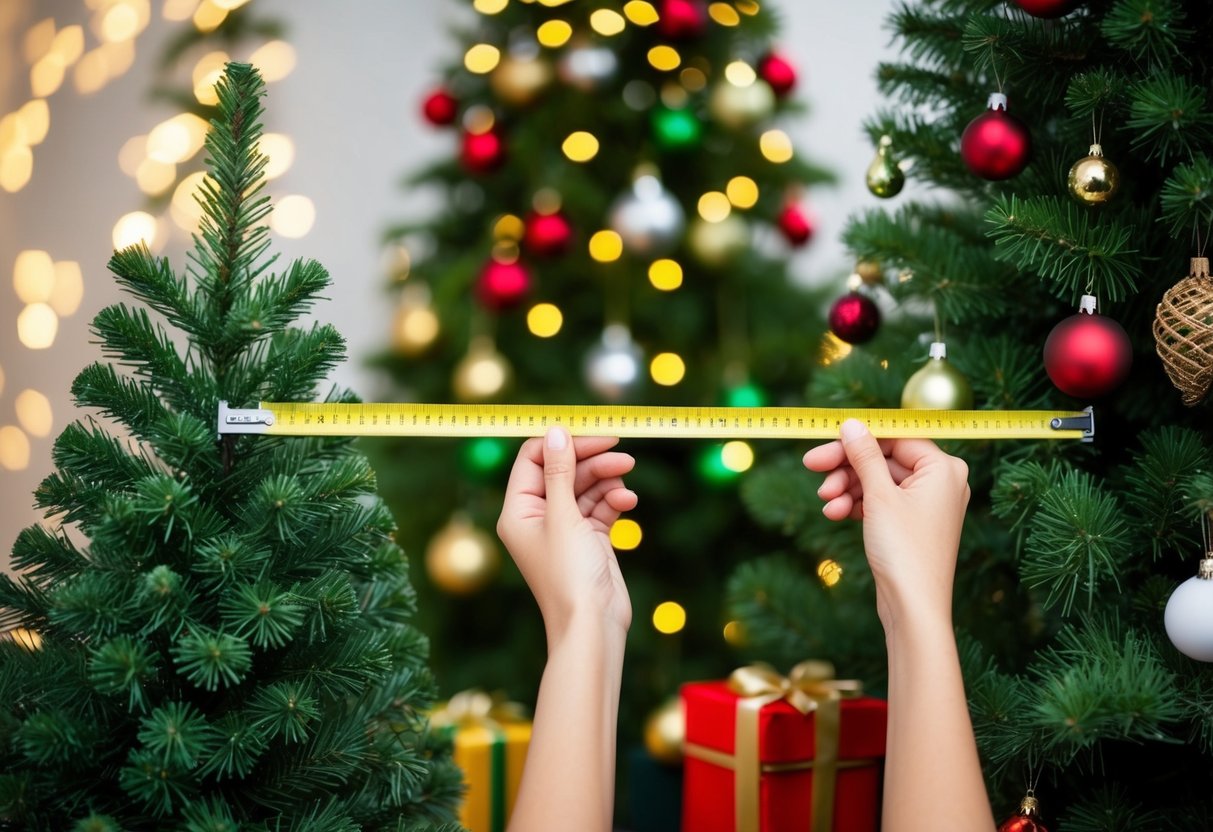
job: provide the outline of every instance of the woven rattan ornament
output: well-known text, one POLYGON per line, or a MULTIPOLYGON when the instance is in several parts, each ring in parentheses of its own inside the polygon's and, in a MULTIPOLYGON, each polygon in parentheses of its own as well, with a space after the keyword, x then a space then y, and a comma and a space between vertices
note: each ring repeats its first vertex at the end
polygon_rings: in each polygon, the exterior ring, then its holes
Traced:
POLYGON ((1172 383, 1182 394, 1184 405, 1195 406, 1204 398, 1213 384, 1213 281, 1208 257, 1196 257, 1191 260, 1190 276, 1180 281, 1165 293, 1157 307, 1153 330, 1158 354, 1172 383))

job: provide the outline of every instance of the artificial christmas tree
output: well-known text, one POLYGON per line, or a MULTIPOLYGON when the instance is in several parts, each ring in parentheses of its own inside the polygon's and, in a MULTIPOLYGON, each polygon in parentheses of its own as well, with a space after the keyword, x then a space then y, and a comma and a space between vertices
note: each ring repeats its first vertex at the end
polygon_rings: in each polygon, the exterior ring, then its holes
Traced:
POLYGON ((343 357, 343 340, 330 326, 291 327, 330 282, 317 262, 295 262, 280 274, 269 273, 268 198, 260 193, 267 159, 259 151, 262 81, 250 65, 229 64, 217 88, 218 110, 206 140, 210 172, 199 195, 204 218, 185 277, 138 245, 116 252, 109 267, 141 306, 112 305, 92 325, 110 362, 92 363, 72 386, 76 402, 117 423, 119 434, 88 418, 68 426, 54 445, 55 471, 38 488, 37 504, 58 521, 25 529, 13 548, 14 578, 0 575, 0 627, 25 635, 0 641, 0 827, 27 829, 173 829, 450 830, 461 784, 446 742, 429 731, 424 714, 435 696, 423 635, 410 623, 414 601, 404 554, 392 539, 393 519, 375 492, 375 473, 348 440, 215 436, 218 404, 311 399, 327 371, 343 357))
MULTIPOLYGON (((1213 367, 1201 345, 1213 335, 1213 318, 1166 302, 1154 312, 1193 255, 1201 255, 1213 221, 1213 169, 1208 97, 1213 65, 1199 57, 1213 29, 1213 9, 1198 0, 1122 0, 1008 4, 973 0, 904 3, 889 18, 907 59, 879 67, 877 78, 888 107, 867 125, 874 144, 887 135, 914 180, 955 191, 959 199, 926 199, 854 216, 844 235, 857 257, 881 264, 898 307, 873 340, 814 375, 812 399, 819 405, 897 406, 908 380, 947 327, 948 358, 971 384, 977 407, 998 410, 1095 405, 1095 444, 975 442, 947 445, 968 460, 973 493, 956 582, 955 622, 961 635, 974 722, 997 817, 1008 817, 1033 786, 1047 828, 1078 832, 1112 829, 1213 829, 1208 789, 1213 773, 1213 667, 1181 655, 1163 631, 1163 608, 1176 585, 1193 576, 1210 540, 1199 531, 1213 504, 1213 433, 1201 375, 1213 367), (1009 93, 1024 130, 1010 129, 1015 152, 997 169, 970 170, 961 136, 992 88, 1009 93), (1098 296, 1103 308, 1077 323, 1104 342, 1092 355, 1099 383, 1088 384, 1072 337, 1055 354, 1046 347, 1050 332, 1078 306, 1080 295, 1098 296), (1067 174, 1093 143, 1114 160, 1118 181, 1085 179, 1079 194, 1067 174), (1155 353, 1156 346, 1191 407, 1186 407, 1155 353), (1067 372, 1055 390, 1048 376, 1067 372)), ((745 564, 732 578, 729 594, 754 646, 780 663, 818 654, 877 687, 884 662, 858 526, 839 527, 822 519, 809 499, 818 482, 792 458, 761 465, 742 488, 754 516, 793 535, 802 562, 776 557, 745 564)), ((1171 605, 1198 619, 1176 628, 1177 644, 1200 625, 1199 603, 1171 605)), ((1207 265, 1196 259, 1186 285, 1207 284, 1207 265)))

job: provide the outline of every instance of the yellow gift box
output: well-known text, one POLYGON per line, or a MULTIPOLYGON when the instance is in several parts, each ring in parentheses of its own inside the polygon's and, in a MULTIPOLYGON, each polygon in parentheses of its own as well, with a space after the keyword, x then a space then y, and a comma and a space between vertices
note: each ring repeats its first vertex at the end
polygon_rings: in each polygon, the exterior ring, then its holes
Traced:
POLYGON ((471 832, 504 832, 517 795, 533 725, 523 717, 522 708, 516 704, 496 701, 486 693, 472 690, 456 694, 446 703, 438 707, 430 716, 431 725, 437 730, 448 732, 454 743, 453 759, 463 772, 467 789, 460 813, 460 823, 471 832))

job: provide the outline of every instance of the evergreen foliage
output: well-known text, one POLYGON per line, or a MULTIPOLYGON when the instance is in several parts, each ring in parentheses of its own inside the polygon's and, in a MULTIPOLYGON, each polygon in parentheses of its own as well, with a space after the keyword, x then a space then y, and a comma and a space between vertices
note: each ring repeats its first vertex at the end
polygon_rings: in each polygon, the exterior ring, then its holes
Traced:
MULTIPOLYGON (((857 256, 878 261, 899 279, 888 287, 899 307, 876 341, 817 373, 812 385, 817 403, 897 407, 905 380, 925 355, 936 311, 949 342, 949 359, 971 379, 979 407, 995 409, 1072 408, 1090 404, 1061 395, 1048 381, 1040 355, 1047 333, 1089 289, 1126 328, 1134 345, 1134 370, 1121 389, 1095 402, 1095 446, 1057 443, 954 443, 945 448, 968 459, 973 495, 961 550, 955 605, 972 711, 996 812, 1005 817, 1035 777, 1051 829, 1209 829, 1213 669, 1177 653, 1162 628, 1162 610, 1174 586, 1193 575, 1201 553, 1200 516, 1213 508, 1213 444, 1208 403, 1185 410, 1154 352, 1151 326, 1155 305, 1207 239, 1213 219, 1209 100, 1213 71, 1205 47, 1213 27, 1213 8, 1200 0, 1090 0, 1060 20, 1041 20, 996 0, 911 0, 888 17, 903 57, 878 69, 876 81, 890 103, 867 125, 873 141, 888 133, 911 178, 950 191, 852 217, 844 237, 857 256), (959 135, 1000 83, 1032 133, 1034 160, 1018 178, 988 183, 967 171, 958 152, 959 135), (1101 123, 1104 154, 1121 168, 1121 190, 1106 207, 1084 207, 1067 193, 1066 171, 1086 150, 1101 123)), ((775 511, 791 494, 817 486, 792 483, 794 459, 751 476, 746 500, 759 519, 779 521, 812 563, 828 555, 843 564, 844 579, 831 590, 828 615, 810 605, 763 603, 806 572, 788 560, 742 569, 732 578, 732 602, 757 649, 779 653, 811 630, 846 674, 870 672, 869 643, 881 640, 874 613, 862 621, 833 596, 854 591, 856 605, 872 605, 857 527, 841 531, 813 512, 775 511)))
POLYGON ((330 282, 323 267, 309 260, 272 274, 259 140, 263 83, 253 67, 232 63, 218 86, 219 108, 206 141, 210 174, 199 196, 205 214, 184 276, 140 245, 114 253, 109 269, 139 304, 110 306, 92 324, 107 360, 86 366, 72 386, 76 403, 106 418, 69 424, 54 444, 55 469, 35 495, 51 522, 24 530, 13 549, 14 578, 0 575, 0 628, 24 627, 42 635, 40 650, 0 639, 0 828, 40 830, 448 830, 461 785, 446 745, 429 731, 424 712, 435 696, 423 638, 410 622, 416 604, 403 551, 392 541, 393 519, 376 493, 375 473, 348 440, 215 436, 218 402, 254 407, 258 400, 311 399, 328 370, 343 359, 343 340, 330 326, 292 327, 330 282))

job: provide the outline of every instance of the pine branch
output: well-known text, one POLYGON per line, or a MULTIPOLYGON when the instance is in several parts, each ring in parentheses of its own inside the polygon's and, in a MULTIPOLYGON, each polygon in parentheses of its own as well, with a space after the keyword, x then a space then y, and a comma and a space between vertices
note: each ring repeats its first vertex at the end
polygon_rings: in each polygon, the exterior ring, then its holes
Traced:
POLYGON ((1162 213, 1158 220, 1167 224, 1169 235, 1180 238, 1190 233, 1201 235, 1213 226, 1213 160, 1202 153, 1198 155, 1189 163, 1176 165, 1162 188, 1160 198, 1162 213))
POLYGON ((1157 159, 1160 164, 1166 164, 1169 158, 1178 157, 1191 161, 1213 143, 1213 112, 1208 111, 1205 89, 1189 80, 1169 73, 1160 73, 1145 76, 1131 91, 1130 113, 1125 126, 1133 132, 1132 147, 1150 160, 1157 159))
POLYGON ((1175 0, 1116 0, 1101 23, 1100 31, 1110 44, 1129 54, 1134 61, 1154 67, 1167 67, 1175 63, 1188 63, 1184 50, 1195 33, 1191 28, 1182 25, 1185 21, 1183 10, 1175 0))

